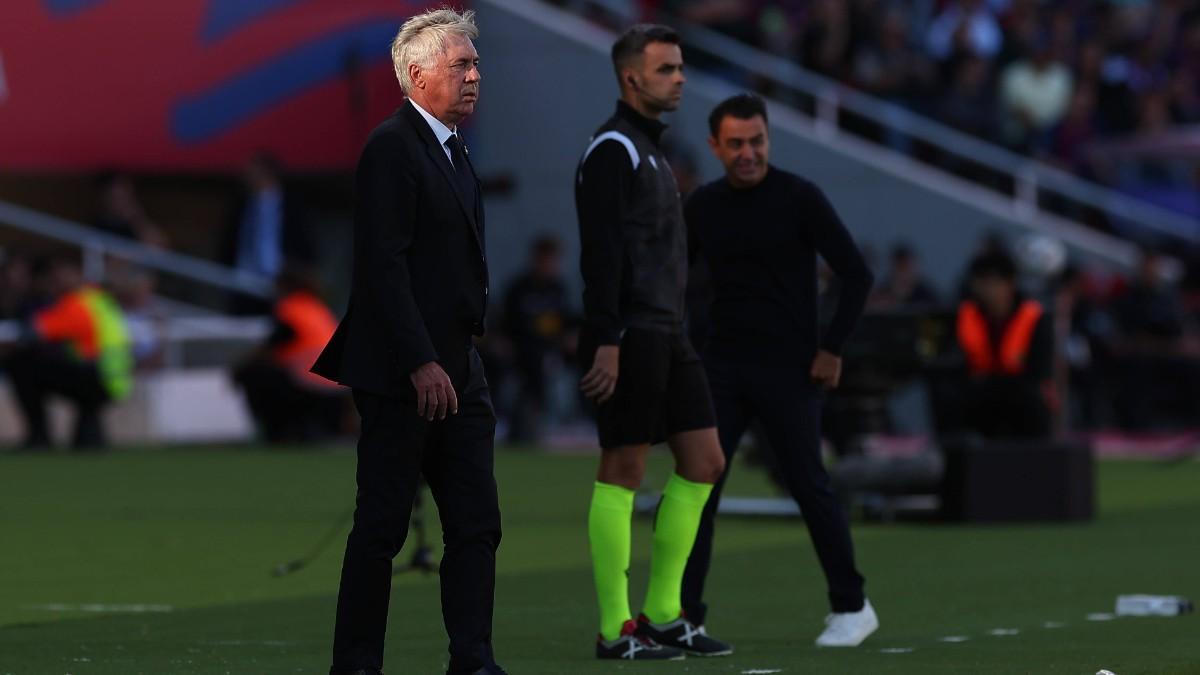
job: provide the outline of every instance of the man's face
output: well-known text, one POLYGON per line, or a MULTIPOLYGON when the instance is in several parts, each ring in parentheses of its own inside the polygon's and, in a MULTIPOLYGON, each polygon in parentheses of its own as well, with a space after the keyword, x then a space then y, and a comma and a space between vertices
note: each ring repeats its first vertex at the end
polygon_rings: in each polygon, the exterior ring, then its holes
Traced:
POLYGON ((1011 311, 1016 291, 1014 282, 1001 276, 993 274, 988 274, 975 277, 972 281, 972 291, 986 313, 992 316, 999 317, 1005 316, 1011 311))
POLYGON ((52 269, 51 280, 51 290, 55 296, 61 296, 73 291, 81 286, 84 281, 82 271, 77 265, 61 262, 54 264, 52 269))
POLYGON ((727 114, 720 123, 717 137, 709 139, 709 144, 714 154, 724 167, 729 180, 735 187, 744 188, 756 185, 764 179, 767 173, 769 153, 769 141, 766 123, 761 115, 756 115, 749 119, 741 119, 727 114))
POLYGON ((445 50, 437 59, 432 69, 422 69, 417 66, 409 66, 417 71, 413 81, 421 93, 422 103, 435 118, 456 125, 473 113, 479 94, 481 75, 479 71, 479 56, 471 40, 460 34, 446 37, 445 50))
POLYGON ((662 112, 674 111, 679 107, 682 96, 683 85, 686 81, 683 72, 683 61, 680 47, 676 44, 661 42, 654 42, 647 45, 640 60, 639 67, 626 70, 626 78, 631 79, 632 85, 628 80, 626 83, 645 108, 662 112))
POLYGON ((535 274, 539 279, 546 280, 554 280, 561 277, 561 256, 556 252, 554 253, 543 253, 535 255, 534 264, 534 270, 535 274))

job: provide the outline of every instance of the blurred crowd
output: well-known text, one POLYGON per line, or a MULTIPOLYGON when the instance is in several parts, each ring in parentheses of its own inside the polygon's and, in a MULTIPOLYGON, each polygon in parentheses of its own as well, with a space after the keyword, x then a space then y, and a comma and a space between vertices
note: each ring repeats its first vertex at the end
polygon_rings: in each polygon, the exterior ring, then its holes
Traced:
MULTIPOLYGON (((1200 217, 1200 158, 1180 153, 1179 131, 1200 123, 1200 0, 642 0, 635 2, 555 0, 605 15, 618 22, 634 18, 677 17, 743 41, 821 74, 969 133, 1175 210, 1200 217)), ((706 55, 694 54, 693 63, 721 68, 704 62, 706 55)), ((755 84, 769 94, 773 85, 764 81, 755 84)))
MULTIPOLYGON (((1120 275, 1066 262, 1047 265, 1038 248, 1049 240, 1033 237, 1012 248, 999 237, 987 237, 967 265, 962 281, 952 294, 941 296, 923 276, 916 254, 905 244, 896 244, 868 305, 868 316, 901 313, 950 317, 956 338, 946 351, 958 357, 950 365, 976 383, 981 369, 972 354, 972 339, 991 340, 1002 360, 1010 346, 1028 357, 1008 372, 1008 364, 997 364, 1001 376, 1014 375, 1031 385, 1022 395, 1037 401, 1040 410, 1058 423, 1047 426, 1036 436, 1057 429, 1084 430, 1119 429, 1134 431, 1192 428, 1200 417, 1200 280, 1189 276, 1179 261, 1153 249, 1145 249, 1134 274, 1120 275), (1037 302, 1046 321, 1026 337, 1020 349, 1005 341, 1020 340, 1020 315, 1025 301, 1037 302), (977 305, 988 326, 982 338, 971 335, 971 305, 977 305)), ((939 400, 935 390, 932 402, 935 407, 958 403, 970 397, 972 385, 954 378, 949 397, 939 400)), ((1018 405, 1022 413, 1007 413, 1006 403, 988 402, 1000 419, 1032 419, 1037 415, 1018 405)), ((986 430, 989 424, 976 419, 967 425, 976 430, 986 430)))

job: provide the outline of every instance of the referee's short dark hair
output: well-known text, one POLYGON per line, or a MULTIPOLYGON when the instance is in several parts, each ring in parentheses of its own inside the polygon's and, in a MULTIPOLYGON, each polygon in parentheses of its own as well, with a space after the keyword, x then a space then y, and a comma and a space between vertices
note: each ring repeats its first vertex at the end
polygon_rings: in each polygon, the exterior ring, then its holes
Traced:
POLYGON ((768 117, 765 102, 761 97, 748 93, 744 93, 727 98, 716 106, 711 112, 708 120, 711 136, 716 139, 723 119, 728 116, 738 119, 749 120, 756 116, 761 116, 766 124, 768 117))
POLYGON ((611 52, 612 63, 619 82, 621 82, 621 71, 635 59, 642 55, 649 44, 658 42, 679 45, 681 41, 679 34, 672 28, 664 25, 656 24, 636 24, 624 32, 613 45, 611 52))

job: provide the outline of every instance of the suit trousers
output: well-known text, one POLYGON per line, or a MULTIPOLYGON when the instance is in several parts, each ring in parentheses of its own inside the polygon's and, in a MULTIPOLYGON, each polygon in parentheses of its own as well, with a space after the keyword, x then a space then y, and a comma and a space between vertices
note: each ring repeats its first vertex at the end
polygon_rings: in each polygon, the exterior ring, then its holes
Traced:
POLYGON ((835 613, 861 610, 864 600, 864 580, 856 568, 847 517, 830 484, 830 479, 822 461, 820 446, 820 420, 823 394, 809 376, 811 363, 793 354, 775 355, 761 349, 710 348, 704 358, 718 422, 719 438, 728 464, 725 473, 715 485, 704 511, 695 544, 686 569, 681 593, 684 613, 697 625, 704 624, 708 607, 703 601, 704 583, 710 567, 717 507, 739 442, 750 424, 757 419, 765 431, 787 488, 801 509, 810 536, 826 578, 830 603, 835 613))
POLYGON ((495 664, 491 638, 495 577, 495 555, 502 535, 493 463, 495 416, 481 362, 473 347, 469 347, 470 374, 462 391, 458 391, 459 413, 431 423, 416 415, 416 402, 408 397, 388 397, 356 389, 353 396, 363 422, 358 446, 357 495, 354 523, 346 545, 338 599, 333 654, 333 670, 381 669, 391 586, 392 561, 405 543, 419 476, 423 474, 436 502, 443 531, 444 551, 440 569, 442 614, 449 639, 450 673, 470 673, 495 664))

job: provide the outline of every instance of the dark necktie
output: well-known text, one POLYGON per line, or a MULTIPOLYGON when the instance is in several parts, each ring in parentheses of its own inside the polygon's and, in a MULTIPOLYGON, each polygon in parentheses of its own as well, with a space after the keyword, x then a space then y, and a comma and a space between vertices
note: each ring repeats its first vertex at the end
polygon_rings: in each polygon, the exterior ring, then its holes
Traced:
POLYGON ((461 193, 472 212, 477 204, 476 183, 466 158, 463 146, 457 134, 449 136, 445 144, 450 152, 455 171, 456 179, 461 193))

